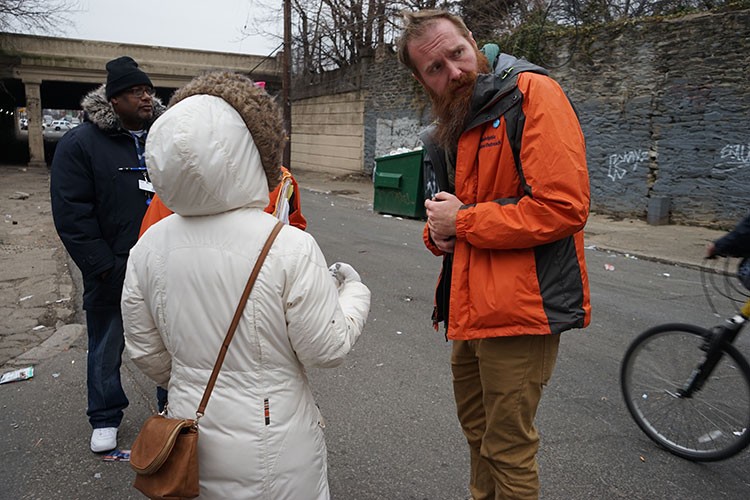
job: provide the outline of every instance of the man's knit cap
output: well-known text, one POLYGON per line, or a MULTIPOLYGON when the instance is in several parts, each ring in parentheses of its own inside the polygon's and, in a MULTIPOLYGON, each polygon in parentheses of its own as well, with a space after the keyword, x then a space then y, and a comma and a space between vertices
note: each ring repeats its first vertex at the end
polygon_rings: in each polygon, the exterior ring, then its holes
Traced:
POLYGON ((135 60, 128 56, 123 56, 110 61, 106 64, 107 76, 105 95, 108 100, 125 90, 138 85, 146 85, 153 88, 152 83, 148 76, 143 71, 139 69, 135 60))

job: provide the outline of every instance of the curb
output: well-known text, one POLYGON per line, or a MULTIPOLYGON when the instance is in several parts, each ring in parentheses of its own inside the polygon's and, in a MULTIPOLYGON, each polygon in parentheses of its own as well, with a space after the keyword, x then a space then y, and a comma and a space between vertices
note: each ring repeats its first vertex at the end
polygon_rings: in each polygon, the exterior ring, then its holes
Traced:
POLYGON ((86 326, 79 324, 69 324, 61 326, 52 335, 39 345, 30 349, 24 353, 6 362, 3 366, 12 367, 18 367, 31 365, 35 365, 56 355, 66 350, 81 336, 86 333, 86 326))

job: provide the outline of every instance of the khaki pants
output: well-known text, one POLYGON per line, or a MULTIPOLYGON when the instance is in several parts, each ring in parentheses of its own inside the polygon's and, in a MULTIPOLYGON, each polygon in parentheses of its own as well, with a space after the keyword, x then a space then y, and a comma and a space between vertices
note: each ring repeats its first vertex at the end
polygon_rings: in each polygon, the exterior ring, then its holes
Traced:
POLYGON ((471 459, 470 491, 474 500, 517 499, 537 499, 539 492, 538 469, 536 459, 539 438, 534 422, 543 387, 548 383, 555 365, 561 335, 528 335, 463 341, 454 341, 451 358, 454 392, 459 420, 470 447, 471 459))

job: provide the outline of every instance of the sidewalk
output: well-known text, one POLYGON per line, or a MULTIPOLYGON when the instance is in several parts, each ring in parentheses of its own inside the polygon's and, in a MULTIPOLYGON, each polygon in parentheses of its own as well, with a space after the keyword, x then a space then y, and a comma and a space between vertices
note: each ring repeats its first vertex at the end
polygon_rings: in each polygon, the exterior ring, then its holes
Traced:
MULTIPOLYGON (((0 166, 0 278, 0 314, 3 320, 0 324, 0 366, 48 340, 53 333, 65 324, 74 323, 80 307, 80 293, 75 289, 68 266, 68 257, 57 235, 52 221, 49 194, 49 176, 47 170, 34 169, 12 166, 0 166)), ((39 359, 43 359, 41 353, 37 353, 39 359)))

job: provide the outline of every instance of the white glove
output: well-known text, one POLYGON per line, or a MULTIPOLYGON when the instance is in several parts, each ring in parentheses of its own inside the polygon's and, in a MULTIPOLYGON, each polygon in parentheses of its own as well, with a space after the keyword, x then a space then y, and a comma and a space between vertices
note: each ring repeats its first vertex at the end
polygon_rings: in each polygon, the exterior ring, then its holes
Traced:
POLYGON ((338 289, 344 282, 351 281, 361 282, 361 278, 355 269, 351 265, 341 262, 336 262, 329 267, 329 271, 338 289))

